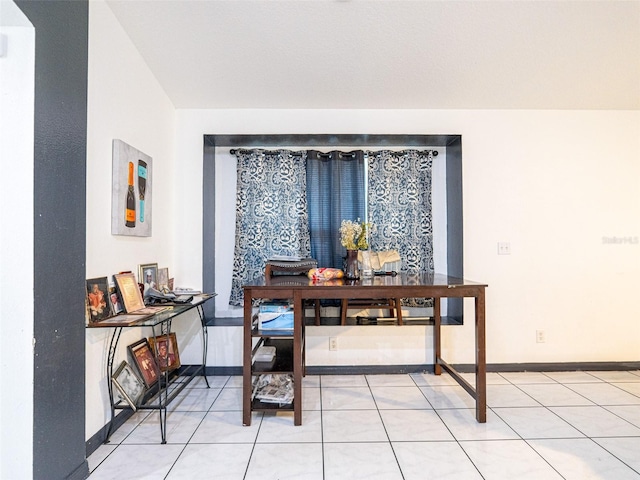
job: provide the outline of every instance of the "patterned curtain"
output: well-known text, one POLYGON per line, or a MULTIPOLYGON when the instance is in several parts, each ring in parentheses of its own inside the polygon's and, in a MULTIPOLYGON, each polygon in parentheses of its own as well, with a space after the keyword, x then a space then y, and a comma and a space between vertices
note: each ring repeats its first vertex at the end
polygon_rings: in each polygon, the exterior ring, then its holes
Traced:
MULTIPOLYGON (((432 164, 433 156, 431 151, 406 150, 401 152, 384 151, 367 152, 368 166, 368 220, 375 225, 375 234, 371 234, 371 248, 375 251, 380 251, 394 249, 398 251, 402 260, 401 270, 410 273, 414 273, 434 270, 432 212, 432 164)), ((402 303, 410 306, 432 306, 432 299, 411 299, 402 303)))
POLYGON ((310 256, 310 242, 306 195, 306 152, 251 150, 240 150, 235 153, 237 161, 236 236, 230 305, 242 306, 244 297, 242 286, 264 273, 266 260, 274 255, 310 256))

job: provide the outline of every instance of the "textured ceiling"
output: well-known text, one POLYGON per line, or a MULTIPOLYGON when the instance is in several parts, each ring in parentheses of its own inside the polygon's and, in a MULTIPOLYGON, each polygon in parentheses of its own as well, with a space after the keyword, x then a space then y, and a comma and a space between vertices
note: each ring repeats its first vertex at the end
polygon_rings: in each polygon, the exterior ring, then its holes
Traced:
POLYGON ((399 109, 640 109, 640 0, 572 1, 515 0, 501 1, 303 0, 292 1, 206 0, 106 0, 115 15, 177 108, 399 109))

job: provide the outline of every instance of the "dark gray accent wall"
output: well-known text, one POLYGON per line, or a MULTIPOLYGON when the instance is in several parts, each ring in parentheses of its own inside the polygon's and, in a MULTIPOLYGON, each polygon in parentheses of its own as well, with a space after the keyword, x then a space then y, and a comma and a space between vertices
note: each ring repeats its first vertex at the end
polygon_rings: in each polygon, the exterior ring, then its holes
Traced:
POLYGON ((35 55, 34 246, 34 375, 33 478, 41 479, 87 478, 89 474, 86 459, 85 432, 85 288, 86 186, 88 7, 87 0, 28 1, 18 0, 17 4, 35 27, 36 50, 35 55))
MULTIPOLYGON (((461 138, 458 136, 451 139, 447 146, 446 172, 447 222, 447 261, 448 275, 463 278, 463 216, 462 206, 463 196, 462 173, 462 151, 461 138)), ((463 298, 447 298, 447 316, 453 319, 463 319, 463 298)))

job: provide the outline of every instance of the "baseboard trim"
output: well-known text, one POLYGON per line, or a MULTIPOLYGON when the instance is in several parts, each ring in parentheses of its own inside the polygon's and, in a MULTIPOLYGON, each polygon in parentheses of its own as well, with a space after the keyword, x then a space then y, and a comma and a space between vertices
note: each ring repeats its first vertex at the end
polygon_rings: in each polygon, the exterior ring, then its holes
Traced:
MULTIPOLYGON (((581 371, 611 371, 640 370, 640 361, 630 361, 626 362, 573 362, 517 363, 487 364, 487 372, 517 372, 532 371, 536 372, 581 371)), ((306 373, 310 375, 338 375, 361 374, 403 374, 428 372, 432 373, 434 369, 434 364, 406 364, 404 365, 350 365, 328 366, 307 366, 306 373)), ((242 366, 206 366, 206 375, 211 376, 242 375, 242 366)), ((458 371, 464 373, 471 373, 475 371, 475 364, 454 364, 453 367, 458 371)))
POLYGON ((90 475, 88 464, 86 459, 68 476, 67 476, 65 480, 83 480, 87 479, 90 475))

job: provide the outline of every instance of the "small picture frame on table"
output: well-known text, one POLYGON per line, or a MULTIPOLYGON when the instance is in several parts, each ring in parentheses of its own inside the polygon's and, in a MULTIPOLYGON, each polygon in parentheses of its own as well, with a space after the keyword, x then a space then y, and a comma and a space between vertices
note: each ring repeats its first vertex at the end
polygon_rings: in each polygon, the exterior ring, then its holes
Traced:
POLYGON ((177 341, 176 334, 174 333, 170 333, 167 335, 163 335, 155 337, 149 337, 148 341, 151 349, 156 357, 156 361, 161 371, 173 371, 181 366, 177 341))
POLYGON ((114 281, 121 298, 124 309, 126 313, 132 313, 145 307, 144 302, 137 282, 133 274, 134 273, 123 273, 114 275, 114 281))
POLYGON ((132 360, 138 371, 144 383, 146 388, 151 388, 159 381, 160 375, 160 371, 148 342, 145 338, 127 347, 132 360))
POLYGON ((109 290, 107 278, 106 276, 86 280, 87 298, 89 313, 89 322, 91 323, 103 320, 111 316, 111 311, 108 300, 109 296, 109 290))
POLYGON ((109 303, 111 310, 111 314, 114 316, 119 314, 123 312, 124 310, 122 303, 116 289, 115 285, 111 286, 110 284, 109 289, 109 303))
POLYGON ((139 283, 143 284, 143 296, 146 296, 147 290, 150 288, 158 289, 158 267, 157 263, 153 263, 149 264, 139 264, 139 274, 138 279, 139 283))
POLYGON ((145 386, 143 381, 126 361, 122 361, 122 362, 112 377, 112 383, 115 388, 115 398, 125 402, 135 411, 137 410, 137 406, 145 392, 145 386))
POLYGON ((169 286, 169 277, 168 268, 159 268, 157 271, 157 290, 163 293, 167 293, 170 291, 169 286))

